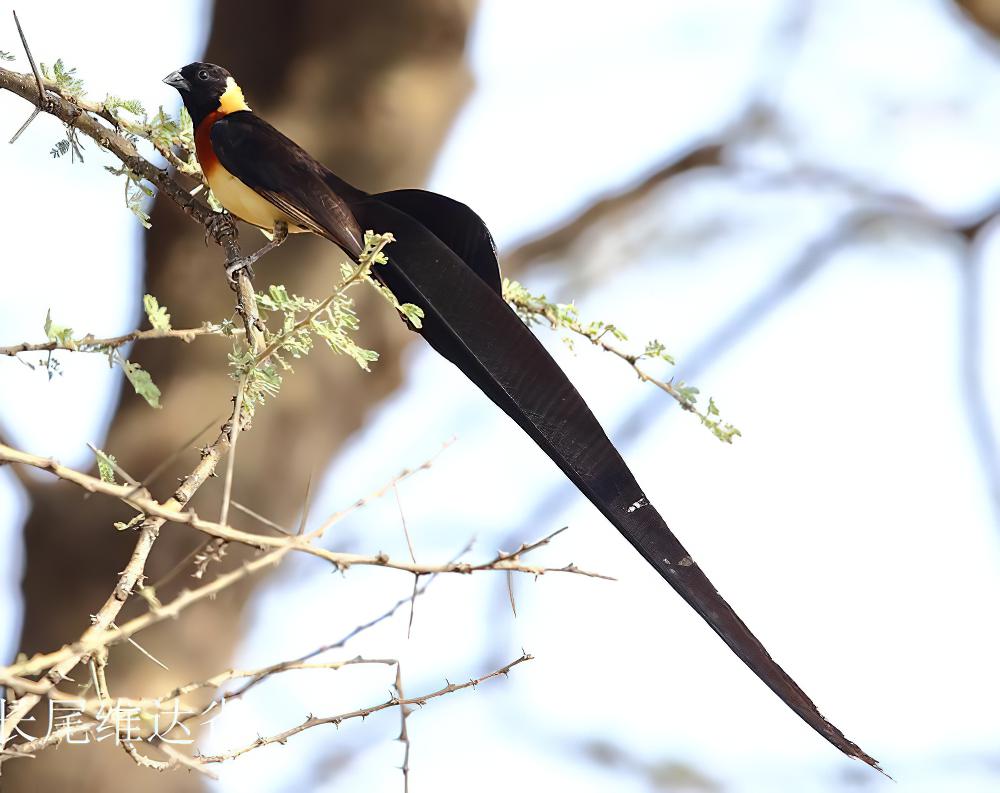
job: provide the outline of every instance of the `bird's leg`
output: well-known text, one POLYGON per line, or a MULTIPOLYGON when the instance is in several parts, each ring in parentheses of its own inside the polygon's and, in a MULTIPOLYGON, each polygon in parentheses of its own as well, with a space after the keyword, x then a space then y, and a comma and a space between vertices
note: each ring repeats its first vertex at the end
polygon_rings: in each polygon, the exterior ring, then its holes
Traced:
POLYGON ((236 274, 240 271, 246 269, 249 276, 253 278, 252 265, 260 258, 281 245, 288 236, 287 224, 283 221, 277 221, 274 226, 272 239, 261 248, 248 256, 235 259, 226 264, 226 270, 227 276, 231 282, 236 280, 236 274))
POLYGON ((211 238, 220 244, 225 236, 236 236, 237 230, 232 216, 227 212, 214 213, 210 220, 206 225, 205 242, 206 246, 211 238))

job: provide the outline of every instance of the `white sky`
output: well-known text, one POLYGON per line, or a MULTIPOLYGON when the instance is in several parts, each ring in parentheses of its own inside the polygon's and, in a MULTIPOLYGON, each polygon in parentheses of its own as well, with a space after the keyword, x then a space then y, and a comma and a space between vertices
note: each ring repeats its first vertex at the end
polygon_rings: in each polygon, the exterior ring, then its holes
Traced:
MULTIPOLYGON (((412 718, 412 790, 508 790, 513 784, 589 791, 650 789, 639 776, 594 766, 579 750, 597 737, 619 744, 644 763, 685 760, 732 791, 840 791, 854 779, 874 790, 972 792, 997 788, 1000 641, 995 630, 1000 550, 959 389, 958 287, 952 251, 930 239, 896 235, 840 254, 796 296, 695 379, 745 432, 730 448, 668 405, 624 451, 641 483, 713 581, 827 715, 898 778, 894 788, 844 761, 761 686, 579 495, 569 491, 539 525, 536 504, 561 483, 559 472, 449 365, 414 347, 407 386, 382 407, 329 472, 315 514, 346 504, 459 434, 432 471, 400 488, 419 558, 446 558, 476 532, 480 556, 567 524, 573 528, 538 558, 600 569, 621 579, 615 583, 556 576, 517 582, 518 618, 511 617, 501 580, 485 576, 437 581, 418 607, 413 639, 406 640, 406 616, 369 633, 346 653, 401 657, 410 694, 485 672, 526 649, 538 658, 504 680, 430 704, 412 718)), ((485 1, 471 47, 478 86, 441 158, 431 186, 477 207, 503 246, 559 219, 607 189, 630 182, 670 151, 732 117, 774 46, 777 2, 578 3, 569 18, 563 2, 485 1)), ((962 211, 997 189, 1000 70, 929 0, 844 1, 823 6, 780 94, 802 156, 917 195, 942 211, 962 211)), ((809 190, 752 192, 710 179, 659 195, 649 210, 657 241, 625 269, 610 246, 582 252, 576 265, 624 272, 598 293, 577 296, 586 315, 616 320, 640 340, 659 336, 680 361, 827 224, 844 201, 809 190), (720 215, 733 221, 720 239, 698 240, 696 231, 720 215)), ((41 118, 15 147, 0 147, 3 215, 38 206, 9 238, 0 308, 0 339, 38 339, 45 312, 82 331, 127 331, 135 321, 137 223, 120 205, 119 185, 88 160, 85 168, 47 159, 58 125, 41 118), (85 245, 94 222, 123 243, 94 252, 85 245)), ((375 570, 332 577, 317 560, 300 559, 254 600, 239 664, 268 663, 336 636, 410 591, 410 580, 375 570)), ((396 789, 400 756, 394 713, 332 732, 316 731, 223 768, 219 790, 396 789), (349 751, 349 769, 326 786, 308 758, 349 751)), ((100 437, 116 380, 103 363, 63 356, 65 376, 50 382, 13 362, 0 362, 0 417, 17 444, 76 464, 87 460, 84 442, 100 437)), ((116 37, 87 15, 63 27, 21 14, 39 58, 65 53, 95 88, 173 103, 161 77, 197 53, 156 50, 204 11, 188 7, 156 23, 162 35, 135 67, 120 71, 110 58, 116 37), (81 33, 95 46, 77 54, 81 33)), ((308 713, 336 712, 383 699, 390 678, 380 669, 284 677, 235 710, 211 747, 220 749, 290 725, 308 713)), ((575 358, 551 339, 552 349, 611 432, 647 392, 619 363, 582 349, 575 358)), ((332 541, 405 553, 394 502, 386 500, 344 526, 332 541)), ((13 569, 22 507, 9 473, 0 472, 0 520, 13 569)), ((13 133, 26 112, 24 104, 0 95, 0 118, 13 133)), ((995 243, 981 299, 988 308, 1000 297, 995 243)), ((989 316, 984 360, 995 360, 1000 329, 989 316)), ((553 289, 560 281, 538 273, 531 284, 553 289)), ((0 36, 0 49, 15 50, 13 30, 0 36)), ((156 11, 137 6, 137 25, 156 11)), ((984 373, 995 395, 996 371, 984 373)))

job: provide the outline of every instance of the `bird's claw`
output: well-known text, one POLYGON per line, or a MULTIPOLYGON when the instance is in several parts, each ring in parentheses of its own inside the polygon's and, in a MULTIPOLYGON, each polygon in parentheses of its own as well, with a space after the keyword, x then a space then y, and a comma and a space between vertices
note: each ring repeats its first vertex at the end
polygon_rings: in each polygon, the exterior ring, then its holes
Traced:
POLYGON ((226 274, 230 283, 234 288, 240 273, 244 272, 250 279, 254 279, 254 273, 252 269, 252 259, 248 257, 241 257, 227 263, 226 268, 226 274))

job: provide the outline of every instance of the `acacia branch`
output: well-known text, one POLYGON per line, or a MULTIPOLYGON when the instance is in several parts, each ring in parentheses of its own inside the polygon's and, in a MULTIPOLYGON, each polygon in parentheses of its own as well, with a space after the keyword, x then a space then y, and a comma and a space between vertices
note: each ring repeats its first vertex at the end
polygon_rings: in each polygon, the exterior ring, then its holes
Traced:
MULTIPOLYGON (((272 674, 297 668, 320 666, 306 664, 310 659, 328 651, 341 648, 358 635, 390 618, 412 598, 408 597, 399 600, 379 616, 359 625, 338 640, 320 646, 297 658, 248 672, 235 672, 231 670, 221 673, 212 679, 221 682, 241 676, 250 676, 249 681, 237 689, 224 695, 224 701, 243 696, 248 691, 272 674)), ((0 670, 0 684, 13 690, 19 694, 29 693, 47 697, 51 700, 80 703, 81 698, 46 685, 47 681, 36 681, 21 677, 8 670, 0 670)), ((34 757, 36 752, 59 743, 66 738, 90 731, 94 728, 91 724, 81 723, 56 730, 42 738, 13 746, 5 752, 11 759, 19 757, 34 757)), ((100 699, 83 700, 81 712, 97 723, 101 720, 100 699)), ((154 701, 166 702, 197 688, 203 687, 203 683, 190 683, 175 689, 154 701)), ((327 666, 333 669, 368 661, 357 657, 348 661, 337 662, 327 666)), ((131 705, 149 705, 150 701, 119 698, 119 702, 131 705)), ((418 590, 417 595, 422 595, 436 576, 431 575, 418 590)), ((461 557, 470 549, 467 545, 457 556, 461 557)), ((427 461, 415 471, 429 466, 431 461, 427 461)), ((165 751, 165 744, 158 747, 165 751)))
MULTIPOLYGON (((68 99, 51 90, 51 84, 46 85, 46 94, 44 103, 40 100, 34 76, 23 74, 0 67, 0 88, 15 94, 95 141, 100 147, 113 155, 133 173, 152 184, 175 203, 192 218, 209 229, 217 214, 209 207, 196 199, 165 170, 157 167, 142 156, 131 141, 114 129, 101 122, 96 112, 81 106, 80 101, 68 99)), ((216 239, 221 246, 222 240, 216 239)))
POLYGON ((62 350, 74 352, 104 353, 135 341, 170 338, 189 343, 200 336, 227 336, 243 334, 244 329, 234 328, 224 331, 221 326, 209 323, 197 328, 161 330, 157 329, 137 330, 118 336, 103 338, 98 338, 91 334, 65 342, 56 340, 34 343, 24 342, 20 344, 0 347, 0 356, 15 356, 27 352, 38 352, 62 350))
POLYGON ((250 744, 223 754, 202 756, 198 758, 202 763, 218 763, 233 759, 261 747, 276 743, 285 744, 290 737, 310 729, 326 724, 338 726, 345 721, 357 718, 364 718, 385 709, 410 706, 423 706, 427 701, 468 688, 473 688, 486 681, 501 676, 507 676, 512 668, 533 659, 528 653, 494 671, 481 677, 459 684, 449 683, 439 690, 417 697, 407 699, 394 697, 380 704, 332 716, 322 717, 310 716, 300 724, 282 732, 266 737, 261 737, 250 744))
POLYGON ((99 493, 117 498, 145 515, 165 521, 187 525, 210 536, 229 542, 236 542, 261 550, 273 549, 303 552, 326 560, 342 571, 356 565, 379 566, 422 575, 438 573, 469 573, 487 570, 510 570, 536 575, 552 572, 566 572, 607 579, 605 575, 580 569, 573 565, 556 568, 525 565, 519 561, 518 555, 547 542, 550 537, 510 554, 500 552, 493 560, 478 564, 454 561, 441 564, 418 564, 411 561, 394 560, 384 554, 368 555, 332 551, 313 545, 313 540, 321 538, 329 526, 344 513, 339 513, 315 530, 305 535, 281 536, 264 535, 240 530, 229 525, 202 519, 192 510, 184 510, 173 500, 162 504, 151 497, 145 488, 111 483, 62 465, 51 459, 25 453, 0 444, 0 461, 24 464, 48 471, 61 479, 75 484, 92 493, 99 493))

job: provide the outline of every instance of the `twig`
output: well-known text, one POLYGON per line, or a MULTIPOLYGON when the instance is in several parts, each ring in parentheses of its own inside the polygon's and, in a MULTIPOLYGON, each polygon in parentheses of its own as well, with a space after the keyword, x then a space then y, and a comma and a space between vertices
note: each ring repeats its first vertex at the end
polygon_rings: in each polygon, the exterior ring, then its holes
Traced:
MULTIPOLYGON (((288 669, 303 668, 308 660, 331 650, 342 648, 359 634, 392 617, 410 598, 402 598, 379 616, 357 626, 338 640, 321 646, 297 658, 272 666, 271 674, 288 669)), ((26 679, 6 670, 0 670, 0 684, 14 690, 19 694, 30 693, 58 700, 79 701, 79 697, 67 694, 49 685, 44 681, 39 682, 26 679)), ((89 725, 78 725, 74 728, 65 728, 54 732, 45 738, 16 746, 14 750, 7 753, 12 757, 35 757, 30 753, 60 742, 63 738, 92 729, 89 725)), ((226 697, 240 696, 268 676, 263 674, 269 668, 263 668, 246 673, 252 677, 251 681, 226 697)), ((84 712, 95 719, 99 718, 99 699, 97 705, 84 704, 84 712)), ((168 701, 185 693, 182 687, 159 698, 160 702, 168 701)), ((423 594, 436 576, 431 574, 417 592, 423 594)), ((471 543, 465 546, 452 560, 458 560, 471 549, 471 543)), ((359 659, 333 664, 328 668, 336 668, 353 663, 360 663, 359 659)), ((242 674, 231 670, 222 674, 234 679, 242 674)), ((94 653, 99 662, 106 656, 106 649, 94 653)), ((145 701, 123 699, 129 705, 142 705, 145 701)), ((190 686, 200 687, 200 684, 187 684, 190 686)), ((98 686, 103 692, 107 687, 98 686)))
POLYGON ((279 563, 287 553, 296 550, 307 550, 331 561, 343 568, 356 564, 386 567, 424 574, 452 573, 463 574, 491 570, 512 570, 537 576, 549 572, 566 572, 607 579, 607 576, 581 570, 572 564, 561 568, 550 568, 524 565, 515 557, 548 543, 556 533, 534 543, 522 545, 514 554, 499 553, 493 561, 477 564, 450 562, 438 565, 416 565, 405 562, 394 562, 382 556, 367 557, 354 554, 337 554, 309 545, 278 538, 266 538, 277 542, 275 549, 233 571, 221 575, 209 583, 195 589, 183 592, 172 601, 128 621, 118 628, 87 632, 79 641, 50 653, 36 655, 26 660, 0 669, 0 673, 19 676, 34 675, 63 665, 74 659, 87 657, 89 653, 121 641, 151 626, 168 619, 175 618, 190 605, 213 596, 244 578, 266 567, 279 563))
MULTIPOLYGON (((334 288, 330 295, 325 298, 290 328, 276 335, 269 344, 261 348, 255 348, 256 356, 252 365, 257 366, 267 360, 271 354, 278 350, 285 341, 304 329, 312 325, 313 321, 323 313, 333 302, 340 295, 353 285, 359 282, 370 269, 376 258, 384 247, 393 240, 392 235, 387 232, 372 250, 367 250, 360 255, 358 263, 350 275, 334 288)), ((246 278, 245 270, 240 270, 241 280, 246 278)), ((252 290, 250 296, 250 302, 256 301, 252 290)))
POLYGON ((507 675, 511 669, 522 663, 533 660, 533 656, 525 654, 517 659, 494 671, 481 677, 459 684, 450 683, 438 690, 419 697, 407 699, 400 697, 394 697, 383 703, 329 717, 319 717, 311 716, 298 725, 282 732, 266 737, 260 737, 250 744, 223 754, 203 756, 199 758, 203 763, 218 763, 233 759, 249 752, 267 745, 278 743, 283 744, 291 737, 306 730, 325 724, 331 724, 338 726, 345 721, 357 718, 364 718, 375 713, 389 708, 412 705, 422 706, 428 701, 461 690, 475 687, 484 682, 493 678, 507 675))
POLYGON ((175 766, 181 765, 204 775, 210 779, 214 780, 218 780, 218 775, 209 769, 205 768, 202 762, 196 758, 192 758, 185 755, 169 743, 159 742, 156 747, 169 757, 175 766))
POLYGON ((402 506, 398 490, 397 483, 393 481, 392 488, 400 516, 401 522, 411 561, 416 562, 414 547, 409 533, 405 516, 402 506))
POLYGON ((262 550, 270 548, 300 551, 328 561, 343 571, 354 565, 378 566, 419 574, 442 573, 470 573, 487 570, 510 570, 537 575, 549 572, 564 572, 611 580, 610 576, 583 570, 572 564, 559 568, 524 565, 517 560, 519 556, 545 544, 566 528, 561 529, 534 543, 528 544, 509 554, 500 552, 493 560, 479 564, 451 563, 435 565, 393 560, 385 554, 369 555, 330 551, 312 544, 311 540, 320 538, 330 525, 329 521, 307 535, 291 537, 276 537, 246 532, 227 525, 201 519, 195 512, 180 510, 169 502, 162 504, 153 499, 144 490, 136 494, 133 488, 105 482, 97 478, 66 467, 52 460, 25 453, 0 444, 0 460, 25 464, 49 471, 60 478, 78 485, 90 492, 97 492, 116 497, 146 515, 155 517, 160 522, 169 521, 188 525, 219 540, 239 543, 262 550))
MULTIPOLYGON (((173 338, 189 343, 200 336, 227 336, 220 325, 207 324, 199 328, 162 330, 154 329, 138 330, 118 336, 99 339, 92 334, 66 342, 51 340, 46 342, 30 343, 26 342, 9 346, 0 346, 0 356, 15 356, 25 352, 64 350, 75 352, 106 353, 112 349, 116 349, 130 342, 156 339, 173 338)), ((228 334, 243 334, 245 330, 238 328, 230 328, 228 334)))
POLYGON ((59 668, 68 661, 85 657, 90 653, 125 639, 142 630, 167 619, 175 618, 188 606, 217 594, 238 581, 266 567, 278 563, 291 548, 280 548, 245 564, 241 567, 219 576, 211 582, 195 589, 183 592, 172 601, 126 622, 116 629, 105 629, 99 632, 92 630, 87 632, 76 642, 51 653, 36 655, 24 661, 0 670, 0 674, 23 676, 39 674, 50 668, 59 668))
MULTIPOLYGON (((164 170, 158 168, 141 156, 130 140, 99 122, 96 116, 67 99, 46 94, 39 71, 15 16, 32 70, 31 77, 0 68, 0 88, 13 92, 65 123, 74 132, 82 132, 119 159, 132 173, 154 185, 190 216, 200 222, 226 252, 228 260, 235 260, 240 254, 237 232, 234 224, 197 201, 164 170)), ((146 518, 140 526, 135 548, 112 593, 95 615, 94 624, 81 635, 80 643, 92 642, 95 636, 103 636, 143 577, 146 562, 167 515, 181 508, 214 472, 218 463, 228 450, 228 433, 224 430, 204 452, 199 462, 171 498, 162 505, 164 514, 146 518)), ((238 309, 254 350, 261 349, 263 338, 252 285, 244 272, 238 280, 238 309)), ((19 699, 8 712, 0 731, 0 746, 4 745, 16 726, 38 702, 42 694, 27 694, 19 699)), ((80 662, 90 660, 86 651, 67 654, 47 670, 45 688, 53 688, 80 662)), ((242 421, 238 409, 231 420, 237 424, 242 421)), ((9 755, 0 756, 1 764, 9 755)))
POLYGON ((437 458, 457 439, 453 436, 444 442, 439 450, 420 465, 414 468, 406 468, 377 490, 353 502, 350 506, 331 515, 316 531, 321 532, 355 511, 364 507, 370 502, 381 498, 396 485, 408 479, 419 472, 430 469, 437 458))
MULTIPOLYGON (((165 170, 158 168, 139 154, 133 143, 114 129, 109 128, 97 120, 98 116, 82 107, 78 102, 48 94, 46 98, 47 106, 41 109, 90 138, 121 161, 123 165, 139 177, 155 186, 172 200, 185 212, 212 232, 216 231, 212 226, 217 214, 208 206, 199 202, 165 170)), ((32 104, 37 104, 37 79, 32 75, 26 75, 0 68, 0 89, 11 91, 32 104)), ((221 245, 225 246, 227 229, 220 229, 211 236, 221 245)))
POLYGON ((645 355, 628 353, 607 342, 604 338, 610 329, 606 326, 598 330, 589 329, 580 323, 556 312, 559 306, 539 299, 532 295, 524 297, 515 293, 509 293, 504 296, 522 315, 531 318, 543 318, 554 331, 562 328, 584 338, 599 348, 614 355, 629 364, 641 381, 651 383, 672 397, 685 410, 701 415, 694 403, 670 383, 655 378, 637 364, 645 355))

